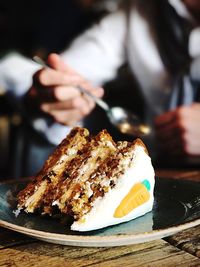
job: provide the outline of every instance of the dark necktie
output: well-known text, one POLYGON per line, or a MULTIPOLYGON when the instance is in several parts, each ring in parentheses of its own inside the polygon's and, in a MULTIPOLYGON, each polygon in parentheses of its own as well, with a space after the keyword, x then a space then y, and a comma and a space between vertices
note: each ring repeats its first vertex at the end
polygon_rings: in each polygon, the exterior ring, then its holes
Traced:
MULTIPOLYGON (((155 23, 157 31, 158 41, 158 46, 162 60, 167 69, 171 74, 173 78, 173 83, 171 95, 168 107, 168 109, 172 109, 178 106, 191 104, 193 102, 200 102, 200 76, 195 78, 191 75, 190 70, 192 62, 193 63, 188 51, 188 46, 189 36, 191 31, 193 27, 192 24, 185 19, 179 16, 174 8, 170 5, 168 1, 164 0, 157 0, 157 12, 158 16, 155 23)), ((199 66, 200 69, 200 63, 199 66)))
POLYGON ((174 109, 179 106, 184 105, 189 105, 193 103, 194 102, 200 102, 200 80, 193 79, 190 75, 186 74, 185 74, 176 79, 176 81, 175 81, 172 89, 169 103, 168 108, 169 110, 174 109))

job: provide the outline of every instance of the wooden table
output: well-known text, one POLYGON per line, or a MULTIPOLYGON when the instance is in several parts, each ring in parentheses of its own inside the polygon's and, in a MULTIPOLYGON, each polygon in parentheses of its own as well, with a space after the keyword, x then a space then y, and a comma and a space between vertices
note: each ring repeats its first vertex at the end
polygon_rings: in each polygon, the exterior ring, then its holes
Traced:
MULTIPOLYGON (((163 267, 168 266, 200 266, 200 225, 164 239, 162 239, 150 242, 134 245, 106 248, 89 248, 73 247, 51 244, 35 240, 26 236, 1 228, 0 229, 0 266, 17 266, 21 267, 26 266, 57 266, 67 267, 92 266, 104 267, 107 266, 111 267, 118 266, 161 266, 163 267)), ((200 171, 163 171, 157 171, 157 175, 161 177, 172 177, 175 179, 188 179, 198 181, 200 182, 200 171)))

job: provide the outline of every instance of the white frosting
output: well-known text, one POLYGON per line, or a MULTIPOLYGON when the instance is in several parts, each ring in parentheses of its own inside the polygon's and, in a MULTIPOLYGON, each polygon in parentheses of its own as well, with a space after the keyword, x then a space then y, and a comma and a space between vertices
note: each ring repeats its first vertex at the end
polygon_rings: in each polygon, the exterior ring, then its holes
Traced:
POLYGON ((116 186, 112 189, 102 198, 99 197, 95 202, 91 211, 87 214, 79 221, 74 222, 71 227, 72 230, 81 231, 88 231, 97 229, 105 227, 111 225, 117 224, 131 220, 144 214, 151 211, 153 204, 154 196, 153 198, 154 180, 154 170, 152 166, 150 157, 144 151, 143 147, 139 146, 135 149, 134 156, 132 162, 132 166, 126 171, 124 175, 119 178, 116 186), (129 214, 121 218, 116 218, 113 216, 116 209, 119 205, 124 197, 128 194, 133 185, 140 182, 142 182, 145 180, 149 180, 151 187, 149 193, 150 193, 150 197, 149 201, 132 210, 129 214))

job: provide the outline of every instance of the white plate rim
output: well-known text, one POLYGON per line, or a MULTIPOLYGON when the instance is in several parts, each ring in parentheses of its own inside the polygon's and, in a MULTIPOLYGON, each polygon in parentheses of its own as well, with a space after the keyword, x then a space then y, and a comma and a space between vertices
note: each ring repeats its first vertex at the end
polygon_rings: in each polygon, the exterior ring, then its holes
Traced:
POLYGON ((163 229, 155 230, 148 232, 141 233, 137 234, 127 234, 111 235, 103 236, 71 235, 59 234, 43 231, 31 229, 21 226, 7 222, 3 220, 0 220, 0 226, 32 237, 34 238, 43 240, 51 243, 55 243, 74 246, 113 246, 117 246, 133 244, 141 243, 154 240, 163 238, 181 231, 200 225, 200 219, 196 219, 196 220, 179 225, 163 229))

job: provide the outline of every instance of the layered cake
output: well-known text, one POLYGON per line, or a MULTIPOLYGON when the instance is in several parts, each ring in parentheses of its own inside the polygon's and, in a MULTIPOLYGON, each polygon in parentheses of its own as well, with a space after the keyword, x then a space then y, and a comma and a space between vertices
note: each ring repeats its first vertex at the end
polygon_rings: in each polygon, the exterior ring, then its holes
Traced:
POLYGON ((153 202, 154 178, 154 171, 146 147, 140 139, 130 142, 115 142, 105 129, 95 136, 91 136, 86 128, 74 128, 69 135, 65 138, 46 162, 41 170, 27 187, 18 194, 18 209, 22 209, 29 213, 38 212, 42 214, 54 215, 55 210, 64 216, 71 216, 74 221, 71 227, 72 230, 81 231, 89 231, 128 221, 140 216, 152 210, 153 202))

